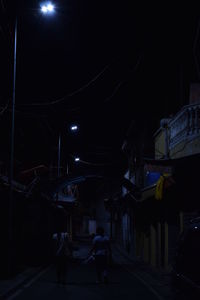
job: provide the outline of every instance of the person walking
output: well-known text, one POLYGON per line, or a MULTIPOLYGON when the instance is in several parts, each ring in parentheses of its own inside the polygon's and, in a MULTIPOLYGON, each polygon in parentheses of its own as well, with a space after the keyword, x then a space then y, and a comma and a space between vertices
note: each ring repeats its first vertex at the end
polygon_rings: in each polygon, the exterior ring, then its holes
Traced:
POLYGON ((89 256, 91 256, 94 252, 96 268, 97 276, 97 283, 108 283, 108 261, 111 257, 111 250, 110 241, 108 237, 109 236, 104 235, 104 231, 103 227, 98 227, 96 231, 96 236, 93 238, 93 242, 92 240, 93 245, 90 251, 89 252, 89 256))
POLYGON ((70 256, 72 256, 72 249, 68 234, 67 232, 58 232, 53 235, 53 238, 56 242, 56 246, 55 261, 56 267, 57 283, 60 283, 65 284, 66 282, 66 277, 69 261, 70 256))

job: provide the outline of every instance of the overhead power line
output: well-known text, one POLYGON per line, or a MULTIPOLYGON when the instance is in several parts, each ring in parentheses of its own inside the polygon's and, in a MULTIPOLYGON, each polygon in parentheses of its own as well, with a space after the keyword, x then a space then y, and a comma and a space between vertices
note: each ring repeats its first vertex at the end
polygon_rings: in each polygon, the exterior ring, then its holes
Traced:
MULTIPOLYGON (((86 88, 88 87, 94 82, 109 68, 110 64, 109 64, 100 71, 93 79, 83 86, 77 90, 59 99, 55 100, 51 102, 43 103, 20 104, 16 105, 17 106, 46 106, 53 105, 57 103, 59 103, 63 101, 68 97, 71 97, 76 94, 82 91, 86 88)), ((114 89, 111 94, 108 97, 103 100, 103 103, 105 103, 111 100, 117 93, 123 84, 128 81, 129 78, 126 78, 122 80, 114 87, 114 89)), ((25 116, 26 115, 34 117, 37 117, 46 118, 46 115, 42 115, 31 113, 26 112, 17 110, 15 110, 16 112, 25 116)), ((10 111, 8 108, 10 99, 9 99, 7 105, 6 103, 5 107, 0 107, 0 115, 2 115, 7 109, 10 111)), ((131 73, 136 71, 141 61, 142 55, 141 55, 138 60, 131 73)), ((80 109, 81 107, 82 106, 78 106, 67 110, 70 111, 76 111, 80 109)))
POLYGON ((7 110, 9 105, 10 99, 6 102, 8 103, 3 107, 0 107, 1 111, 0 109, 0 115, 4 115, 2 114, 7 110))
POLYGON ((80 159, 79 162, 80 162, 87 165, 96 166, 100 166, 98 167, 105 166, 110 166, 114 164, 112 163, 94 163, 86 161, 80 159))
MULTIPOLYGON (((73 96, 83 91, 96 81, 110 66, 113 62, 105 66, 94 78, 84 85, 78 89, 66 95, 61 98, 47 102, 43 103, 39 102, 29 103, 19 104, 15 106, 27 106, 25 107, 34 106, 47 106, 54 105, 60 103, 73 96)), ((129 80, 126 78, 125 78, 118 83, 114 89, 111 95, 106 98, 103 102, 107 102, 112 99, 114 95, 115 95, 123 84, 129 80)), ((138 59, 136 64, 131 72, 131 73, 136 71, 141 61, 142 55, 142 53, 138 59)), ((69 111, 75 111, 81 108, 80 107, 80 106, 77 107, 69 109, 69 111)))
POLYGON ((78 89, 64 96, 63 97, 56 100, 53 100, 49 102, 41 103, 37 102, 39 103, 20 104, 17 105, 20 106, 45 106, 54 105, 61 102, 65 101, 66 99, 75 95, 81 92, 87 88, 92 84, 108 69, 110 65, 110 63, 100 71, 94 78, 84 85, 78 89))
MULTIPOLYGON (((106 98, 103 100, 103 103, 109 102, 117 93, 120 90, 121 86, 129 80, 129 78, 126 78, 122 80, 114 87, 114 89, 111 94, 112 95, 110 95, 106 98)), ((138 59, 136 64, 131 72, 131 73, 136 72, 137 69, 140 63, 142 58, 142 53, 138 59)), ((71 111, 75 111, 80 109, 82 107, 80 106, 76 107, 73 108, 67 110, 71 111)))

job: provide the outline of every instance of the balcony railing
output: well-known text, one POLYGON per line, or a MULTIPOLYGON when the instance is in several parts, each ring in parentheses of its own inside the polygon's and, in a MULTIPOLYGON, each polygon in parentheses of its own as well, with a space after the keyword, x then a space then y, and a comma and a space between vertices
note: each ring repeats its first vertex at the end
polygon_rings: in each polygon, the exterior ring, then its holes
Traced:
POLYGON ((177 144, 183 141, 191 139, 191 140, 199 135, 200 135, 200 104, 195 104, 191 105, 188 105, 183 107, 168 124, 169 132, 169 148, 171 149, 177 144))

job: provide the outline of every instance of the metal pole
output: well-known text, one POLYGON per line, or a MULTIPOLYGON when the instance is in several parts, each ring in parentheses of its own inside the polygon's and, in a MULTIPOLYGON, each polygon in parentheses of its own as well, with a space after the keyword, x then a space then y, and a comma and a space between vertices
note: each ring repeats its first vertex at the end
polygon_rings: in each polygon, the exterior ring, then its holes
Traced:
POLYGON ((60 164, 61 150, 61 133, 59 133, 58 146, 58 167, 57 174, 59 178, 60 176, 60 164))
POLYGON ((112 242, 113 236, 113 203, 111 203, 110 212, 110 239, 112 242))
POLYGON ((17 17, 16 15, 15 26, 14 49, 14 59, 13 86, 13 91, 12 104, 11 111, 12 109, 11 129, 11 142, 10 163, 10 170, 9 183, 10 187, 9 216, 9 243, 8 256, 9 254, 8 260, 9 258, 8 269, 9 274, 11 272, 12 264, 12 252, 13 232, 13 180, 14 160, 14 141, 15 121, 15 108, 16 88, 16 66, 17 46, 17 17))
MULTIPOLYGON (((61 133, 59 133, 58 142, 58 155, 57 170, 57 176, 59 179, 60 175, 60 164, 61 150, 61 133)), ((58 201, 59 197, 59 192, 57 192, 56 197, 56 201, 58 201)))

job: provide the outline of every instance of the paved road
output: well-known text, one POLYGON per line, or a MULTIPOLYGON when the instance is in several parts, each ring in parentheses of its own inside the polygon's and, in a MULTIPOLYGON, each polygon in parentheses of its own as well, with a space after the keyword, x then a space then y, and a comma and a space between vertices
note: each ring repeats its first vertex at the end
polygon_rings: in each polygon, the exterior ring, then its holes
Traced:
POLYGON ((121 299, 132 300, 143 299, 154 300, 163 299, 158 297, 133 275, 118 265, 114 265, 110 271, 110 283, 106 285, 104 284, 96 284, 95 269, 93 265, 88 265, 74 264, 70 266, 66 285, 58 285, 55 280, 55 270, 53 266, 45 272, 31 283, 21 289, 17 294, 12 296, 10 299, 22 300, 45 299, 52 300, 54 299, 59 300, 66 299, 70 300, 81 299, 93 300, 108 299, 122 300, 121 299))
POLYGON ((199 297, 192 298, 190 293, 181 292, 172 288, 168 276, 167 277, 159 273, 152 273, 152 270, 140 263, 130 261, 114 247, 112 252, 113 254, 114 263, 109 272, 110 281, 108 285, 100 284, 96 284, 96 279, 95 266, 91 264, 85 265, 77 262, 86 259, 90 246, 88 243, 81 243, 78 248, 78 250, 73 252, 75 261, 70 266, 67 278, 67 285, 58 285, 56 282, 56 275, 54 266, 50 267, 38 274, 30 281, 25 284, 7 299, 11 300, 12 299, 21 300, 26 299, 47 299, 52 300, 67 299, 71 300, 76 299, 82 299, 82 297, 87 300, 94 299, 113 299, 117 300, 120 299, 127 300, 131 299, 166 300, 186 300, 199 299, 199 297))

